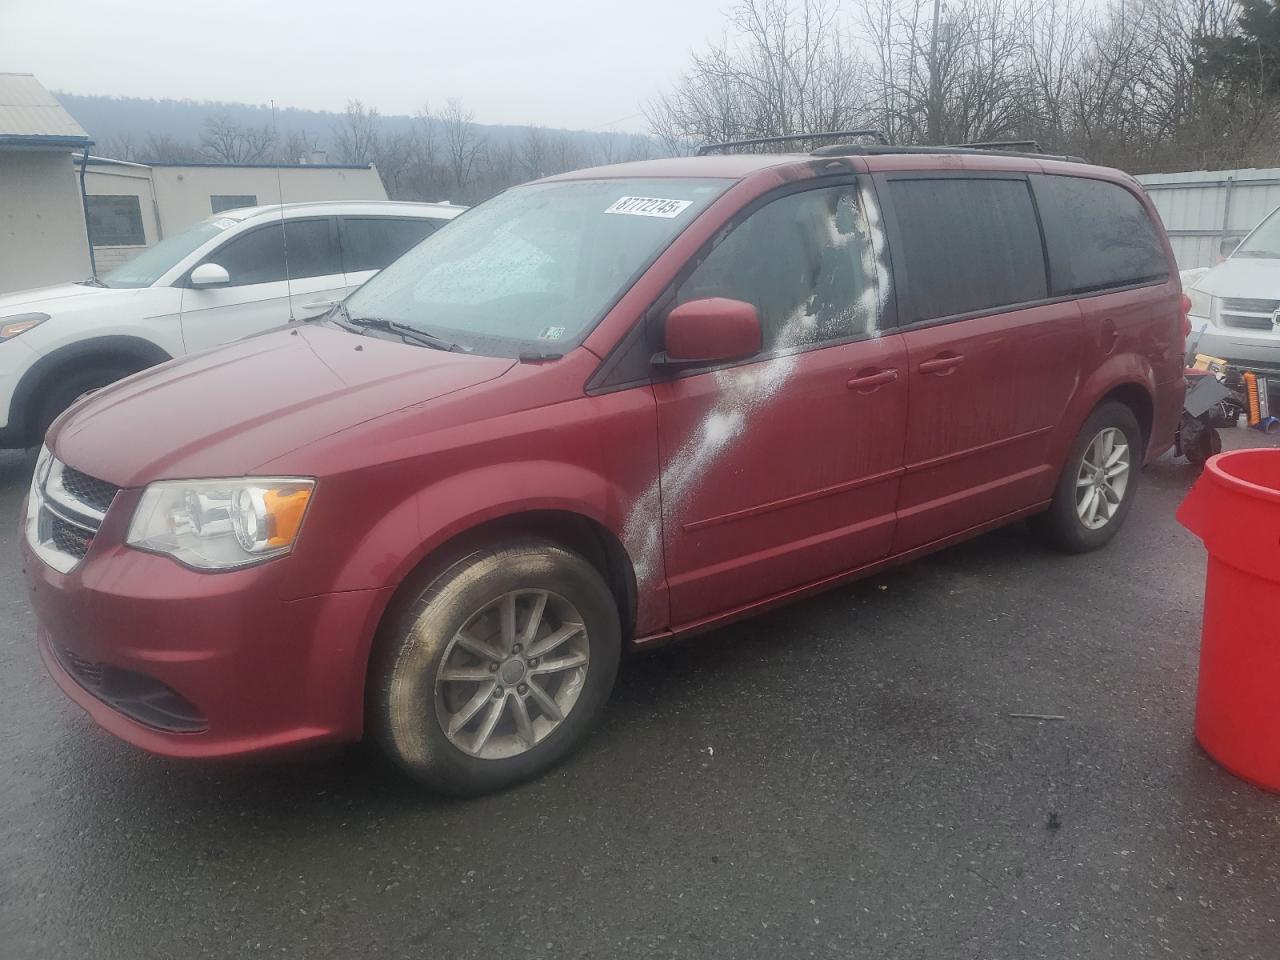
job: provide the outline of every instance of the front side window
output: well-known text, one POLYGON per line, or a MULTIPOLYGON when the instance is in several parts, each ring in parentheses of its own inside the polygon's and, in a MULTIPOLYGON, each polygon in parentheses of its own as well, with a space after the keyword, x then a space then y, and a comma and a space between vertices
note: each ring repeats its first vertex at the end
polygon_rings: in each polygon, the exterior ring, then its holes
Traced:
POLYGON ((257 206, 257 195, 210 195, 211 212, 215 214, 228 210, 257 206))
POLYGON ((253 229, 230 240, 224 245, 208 254, 204 261, 216 263, 228 271, 231 287, 281 281, 287 278, 295 279, 341 274, 342 270, 327 219, 312 220, 289 220, 283 226, 278 222, 253 229))
POLYGON ((1046 269, 1038 223, 1028 184, 1024 179, 964 178, 890 179, 889 186, 900 235, 893 252, 895 267, 901 258, 907 289, 899 301, 900 321, 905 324, 955 316, 1047 298, 1046 269))
POLYGON ((427 219, 395 219, 384 217, 347 217, 340 221, 343 266, 348 273, 382 269, 433 232, 440 223, 427 219))
POLYGON ((137 195, 88 195, 86 201, 90 236, 94 246, 140 246, 146 243, 139 199, 137 195))
POLYGON ((1165 279, 1169 273, 1169 263, 1156 228, 1146 210, 1134 194, 1117 184, 1099 180, 1054 175, 1045 177, 1043 189, 1038 188, 1049 244, 1055 294, 1064 295, 1083 293, 1165 279))
POLYGON ((856 184, 794 193, 770 202, 731 230, 678 288, 676 303, 719 296, 752 303, 759 313, 766 352, 820 342, 846 339, 872 333, 879 321, 879 301, 874 249, 856 184))
POLYGON ((110 288, 136 288, 150 286, 202 246, 225 230, 236 225, 237 221, 230 218, 210 218, 179 234, 166 238, 115 269, 101 276, 100 281, 110 288))
POLYGON ((561 350, 581 339, 664 249, 732 182, 724 180, 668 178, 646 179, 571 180, 518 186, 472 209, 407 252, 348 298, 344 305, 352 318, 379 318, 413 326, 458 344, 461 349, 510 357, 528 349, 561 350))

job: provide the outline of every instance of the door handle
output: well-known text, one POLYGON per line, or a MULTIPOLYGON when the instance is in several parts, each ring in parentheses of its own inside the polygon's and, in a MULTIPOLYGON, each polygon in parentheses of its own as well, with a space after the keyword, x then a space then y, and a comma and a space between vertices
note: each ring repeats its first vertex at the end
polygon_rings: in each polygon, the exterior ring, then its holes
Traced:
POLYGON ((896 368, 869 372, 862 372, 857 376, 847 381, 847 388, 864 392, 869 392, 881 386, 895 382, 898 378, 899 372, 896 368))
POLYGON ((945 375, 951 372, 964 362, 964 355, 952 354, 944 354, 920 363, 917 369, 920 373, 925 374, 945 375))

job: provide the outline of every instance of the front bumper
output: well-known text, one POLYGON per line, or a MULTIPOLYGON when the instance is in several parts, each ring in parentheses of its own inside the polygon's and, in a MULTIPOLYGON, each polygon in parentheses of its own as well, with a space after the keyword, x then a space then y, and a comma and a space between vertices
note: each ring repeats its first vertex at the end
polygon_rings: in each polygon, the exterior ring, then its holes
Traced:
POLYGON ((358 740, 362 734, 365 672, 372 636, 392 588, 332 593, 292 600, 281 598, 282 560, 243 570, 216 574, 192 572, 166 557, 95 543, 83 561, 68 573, 59 573, 36 556, 24 536, 24 572, 37 620, 37 640, 47 670, 63 691, 109 733, 150 752, 171 757, 196 758, 240 756, 305 745, 358 740), (121 680, 136 696, 120 698, 121 680), (139 708, 139 698, 157 709, 139 708))
POLYGON ((1233 366, 1280 373, 1280 338, 1265 336, 1251 336, 1243 332, 1227 332, 1212 326, 1204 326, 1202 332, 1193 334, 1189 339, 1189 346, 1194 353, 1204 354, 1225 360, 1233 366))

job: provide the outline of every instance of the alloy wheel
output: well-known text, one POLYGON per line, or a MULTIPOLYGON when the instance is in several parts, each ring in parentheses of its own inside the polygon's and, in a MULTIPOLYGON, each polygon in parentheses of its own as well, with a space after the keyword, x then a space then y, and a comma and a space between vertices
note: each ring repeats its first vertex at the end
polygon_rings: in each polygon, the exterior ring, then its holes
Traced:
POLYGON ((1076 510, 1081 523, 1089 530, 1100 529, 1110 522, 1122 504, 1128 484, 1130 465, 1129 445, 1125 433, 1114 427, 1106 427, 1098 433, 1086 448, 1078 471, 1076 483, 1076 510))
POLYGON ((513 590, 493 600, 471 615, 448 643, 435 684, 435 706, 438 720, 450 742, 467 754, 482 759, 504 759, 520 755, 540 743, 564 722, 583 690, 589 664, 589 639, 580 613, 568 600, 548 590, 513 590))

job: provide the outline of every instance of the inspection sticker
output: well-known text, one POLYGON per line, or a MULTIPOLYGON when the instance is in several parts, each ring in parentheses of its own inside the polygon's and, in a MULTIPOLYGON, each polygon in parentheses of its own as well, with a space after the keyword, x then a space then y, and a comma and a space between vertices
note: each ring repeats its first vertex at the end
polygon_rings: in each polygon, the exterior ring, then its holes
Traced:
POLYGON ((676 217, 693 203, 693 201, 644 197, 622 197, 606 209, 605 213, 656 217, 672 219, 676 217))
POLYGON ((561 326, 548 326, 539 333, 537 338, 540 340, 558 340, 564 337, 565 327, 561 326))

